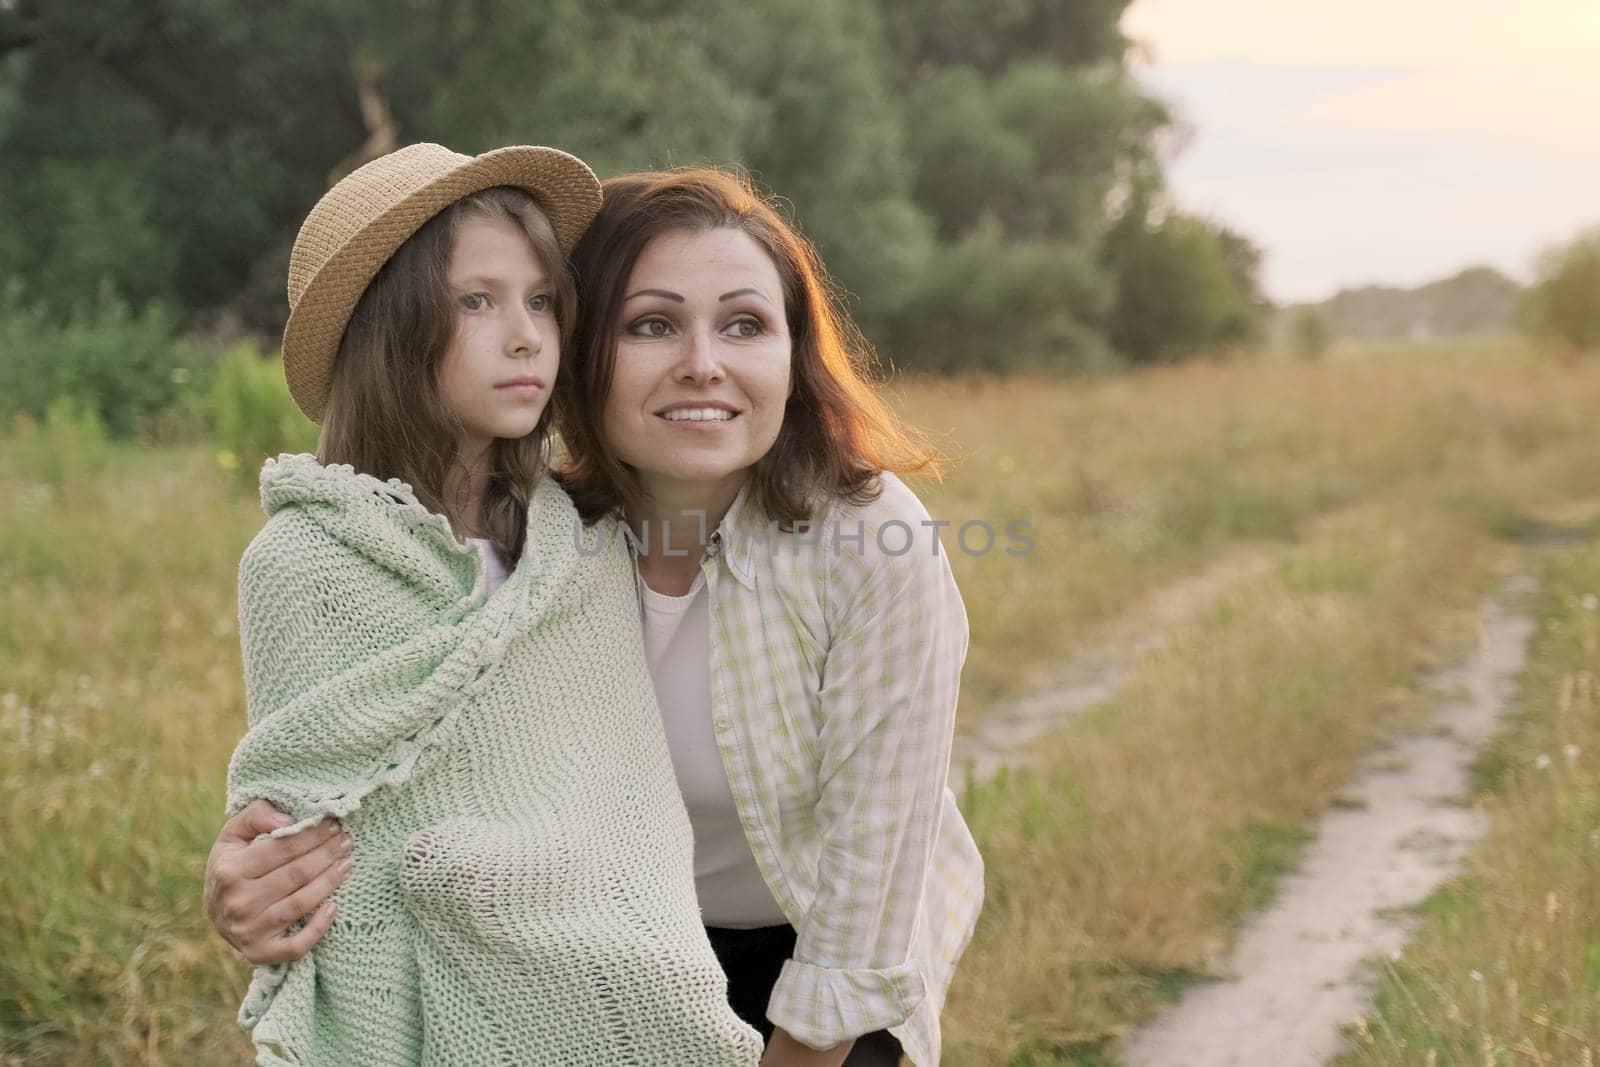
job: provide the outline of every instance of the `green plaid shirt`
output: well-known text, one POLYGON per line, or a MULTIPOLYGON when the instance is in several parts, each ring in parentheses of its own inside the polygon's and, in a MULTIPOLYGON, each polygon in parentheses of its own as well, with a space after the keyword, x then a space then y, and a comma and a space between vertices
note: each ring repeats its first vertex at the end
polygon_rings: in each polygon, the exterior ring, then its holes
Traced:
POLYGON ((819 509, 808 528, 782 533, 740 494, 714 534, 701 563, 712 600, 711 684, 715 733, 740 817, 758 866, 799 938, 769 1001, 768 1018, 808 1045, 823 1047, 888 1027, 918 1067, 940 1061, 939 1015, 954 967, 971 936, 983 895, 983 862, 946 784, 960 675, 968 640, 966 613, 946 557, 921 502, 897 477, 885 474, 880 498, 861 507, 837 500, 819 509))

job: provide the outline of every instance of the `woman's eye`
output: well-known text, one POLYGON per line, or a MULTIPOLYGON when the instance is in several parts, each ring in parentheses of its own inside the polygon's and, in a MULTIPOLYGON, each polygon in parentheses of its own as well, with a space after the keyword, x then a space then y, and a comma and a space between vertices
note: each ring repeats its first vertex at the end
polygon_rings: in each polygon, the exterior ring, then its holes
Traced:
POLYGON ((742 339, 748 339, 757 337, 763 332, 762 323, 752 318, 742 318, 730 324, 728 329, 735 336, 742 339))
POLYGON ((629 327, 628 332, 635 336, 650 338, 659 338, 667 336, 671 331, 671 326, 666 320, 658 318, 647 318, 636 321, 629 327))
POLYGON ((550 295, 540 293, 529 299, 528 306, 531 311, 538 313, 547 312, 553 310, 553 301, 550 295))
POLYGON ((460 299, 461 304, 466 310, 474 311, 482 309, 485 305, 487 301, 487 295, 483 293, 469 293, 463 295, 460 299))

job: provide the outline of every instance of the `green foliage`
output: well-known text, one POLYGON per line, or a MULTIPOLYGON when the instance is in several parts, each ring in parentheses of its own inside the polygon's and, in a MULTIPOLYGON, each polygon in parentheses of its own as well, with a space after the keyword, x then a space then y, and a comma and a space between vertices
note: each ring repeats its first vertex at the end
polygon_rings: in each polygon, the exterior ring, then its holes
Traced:
MULTIPOLYGON (((131 308, 159 305, 175 330, 221 314, 264 336, 282 328, 287 253, 305 212, 329 183, 378 152, 425 139, 473 153, 508 143, 555 143, 584 157, 600 172, 700 163, 741 166, 792 206, 792 215, 817 245, 867 334, 887 352, 929 354, 928 366, 966 366, 959 353, 1015 343, 1017 350, 978 357, 976 365, 1080 364, 1104 352, 1107 293, 1130 288, 1102 254, 1111 205, 1128 202, 1132 181, 1160 189, 1154 139, 1169 116, 1129 78, 1119 20, 1129 0, 760 0, 614 0, 610 3, 408 0, 397 10, 353 0, 287 0, 264 6, 193 0, 0 4, 0 274, 28 278, 34 304, 61 323, 110 294, 131 308), (951 262, 993 266, 1024 289, 1003 301, 994 293, 952 294, 951 262), (998 328, 980 315, 1038 316, 998 328), (941 331, 965 342, 929 346, 941 331)), ((1218 343, 1210 317, 1172 322, 1185 352, 1218 343)), ((1248 303, 1256 264, 1226 255, 1248 303)))
POLYGON ((201 369, 198 355, 176 341, 176 316, 164 305, 152 304, 137 312, 103 285, 98 300, 73 311, 65 322, 57 320, 45 306, 27 303, 18 285, 0 294, 0 418, 17 412, 42 420, 54 401, 64 399, 96 416, 113 437, 128 438, 146 428, 150 421, 176 404, 201 369))
POLYGON ((1106 263, 1118 281, 1108 323, 1108 334, 1113 347, 1133 363, 1167 361, 1253 339, 1259 329, 1264 309, 1260 300, 1240 283, 1254 274, 1243 267, 1257 255, 1245 239, 1203 219, 1171 212, 1158 222, 1148 225, 1139 211, 1130 211, 1107 238, 1106 263))
POLYGON ((300 412, 289 393, 280 360, 263 357, 250 345, 237 345, 224 354, 217 365, 210 392, 217 463, 227 469, 233 470, 244 484, 253 484, 263 461, 282 452, 313 451, 316 445, 318 429, 300 412))
POLYGON ((1600 350, 1600 227, 1583 233, 1566 245, 1548 250, 1541 256, 1535 283, 1525 294, 1522 310, 1523 322, 1535 336, 1577 351, 1600 350))
MULTIPOLYGON (((1132 274, 1151 268, 1140 259, 1107 265, 1101 246, 1107 230, 1106 205, 1132 174, 1154 184, 1151 138, 1168 120, 1164 108, 1138 91, 1116 65, 1063 66, 1017 44, 1012 64, 991 75, 978 63, 923 70, 906 100, 905 119, 917 204, 932 217, 942 248, 926 266, 913 299, 886 332, 900 363, 946 370, 1044 365, 1065 368, 1101 365, 1108 357, 1104 324, 1121 272, 1132 274)), ((1216 241, 1239 309, 1257 301, 1255 276, 1260 260, 1252 245, 1218 230, 1216 241)), ((1196 352, 1234 337, 1204 319, 1174 323, 1176 342, 1196 352)), ((1002 20, 1029 5, 1022 4, 993 13, 1002 20)), ((1121 59, 1119 45, 1101 60, 1121 59)), ((1133 277, 1130 290, 1145 280, 1133 277)))
POLYGON ((1062 370, 1083 370, 1105 365, 1110 357, 1092 324, 1106 298, 1104 281, 1091 258, 1080 249, 1056 241, 1008 239, 991 217, 926 267, 920 288, 892 326, 895 364, 940 372, 971 368, 1002 371, 1038 367, 1062 370))
POLYGON ((965 66, 942 71, 923 82, 907 100, 907 121, 911 150, 917 167, 916 192, 919 204, 932 215, 943 238, 954 238, 974 225, 992 202, 1024 199, 1037 162, 1034 145, 1018 132, 1005 128, 992 95, 978 73, 965 66))
POLYGON ((914 82, 931 70, 964 64, 992 77, 1018 62, 1036 58, 1064 66, 1089 66, 1120 63, 1129 43, 1120 30, 1121 17, 1130 0, 887 0, 880 0, 890 40, 894 47, 902 80, 914 82))

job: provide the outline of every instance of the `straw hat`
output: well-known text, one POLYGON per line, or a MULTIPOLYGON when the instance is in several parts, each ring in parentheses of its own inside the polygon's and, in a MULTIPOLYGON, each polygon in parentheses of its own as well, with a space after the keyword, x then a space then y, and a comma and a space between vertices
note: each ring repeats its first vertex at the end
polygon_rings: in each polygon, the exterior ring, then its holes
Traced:
POLYGON ((320 422, 326 406, 333 364, 349 319, 362 294, 385 262, 427 221, 459 199, 494 186, 516 186, 531 193, 551 222, 562 251, 568 253, 592 220, 601 203, 600 184, 588 166, 572 155, 549 147, 519 146, 500 148, 472 158, 436 144, 422 143, 408 146, 369 162, 339 181, 316 204, 301 227, 291 252, 288 280, 289 318, 283 338, 284 368, 291 396, 312 422, 320 422))

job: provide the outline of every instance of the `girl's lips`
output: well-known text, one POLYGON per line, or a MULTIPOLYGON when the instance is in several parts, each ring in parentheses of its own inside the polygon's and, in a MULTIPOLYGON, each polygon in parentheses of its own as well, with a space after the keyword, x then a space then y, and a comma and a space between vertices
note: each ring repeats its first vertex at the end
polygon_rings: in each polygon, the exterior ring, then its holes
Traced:
POLYGON ((519 379, 513 381, 501 383, 496 386, 497 391, 507 392, 520 397, 535 397, 545 389, 543 383, 535 379, 519 379))

